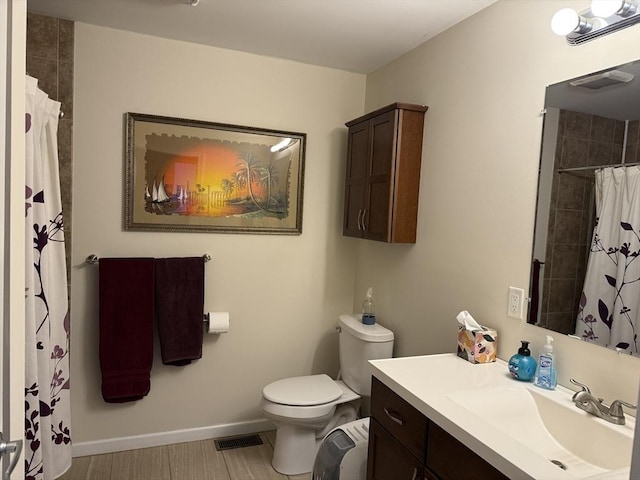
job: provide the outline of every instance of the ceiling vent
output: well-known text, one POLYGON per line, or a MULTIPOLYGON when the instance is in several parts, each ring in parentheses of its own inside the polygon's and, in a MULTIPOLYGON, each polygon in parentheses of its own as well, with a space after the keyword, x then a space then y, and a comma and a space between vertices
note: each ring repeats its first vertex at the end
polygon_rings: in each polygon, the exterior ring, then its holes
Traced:
POLYGON ((577 86, 590 89, 598 89, 622 83, 630 82, 634 78, 633 74, 617 70, 612 70, 606 72, 600 73, 575 80, 570 82, 570 86, 577 86))

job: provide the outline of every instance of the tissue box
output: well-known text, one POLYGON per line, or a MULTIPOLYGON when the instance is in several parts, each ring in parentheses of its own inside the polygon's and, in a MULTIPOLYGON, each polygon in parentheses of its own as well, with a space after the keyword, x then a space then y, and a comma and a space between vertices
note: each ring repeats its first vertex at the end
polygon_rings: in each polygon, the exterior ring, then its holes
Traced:
POLYGON ((497 334, 496 330, 483 327, 487 330, 469 330, 461 325, 458 330, 458 340, 457 355, 462 358, 474 364, 495 362, 497 350, 497 334))

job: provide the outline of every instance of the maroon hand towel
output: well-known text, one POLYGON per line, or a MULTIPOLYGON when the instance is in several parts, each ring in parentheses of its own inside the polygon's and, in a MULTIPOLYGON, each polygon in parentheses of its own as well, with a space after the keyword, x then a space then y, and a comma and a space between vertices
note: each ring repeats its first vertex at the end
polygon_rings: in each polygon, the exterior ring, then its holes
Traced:
POLYGON ((162 358, 163 364, 179 366, 186 365, 202 357, 204 300, 204 260, 201 256, 200 257, 176 258, 155 259, 156 311, 162 358))
POLYGON ((154 281, 154 260, 150 258, 100 258, 99 263, 99 354, 102 377, 102 394, 105 402, 116 403, 138 400, 147 395, 150 389, 150 374, 153 358, 154 281))

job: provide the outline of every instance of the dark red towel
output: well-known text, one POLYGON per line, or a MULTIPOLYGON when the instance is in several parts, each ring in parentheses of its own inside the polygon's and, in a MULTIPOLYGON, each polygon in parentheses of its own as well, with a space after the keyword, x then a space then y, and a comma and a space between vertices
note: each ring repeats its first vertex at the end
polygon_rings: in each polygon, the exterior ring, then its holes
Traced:
POLYGON ((193 360, 198 359, 202 357, 204 300, 204 260, 201 256, 200 257, 176 258, 155 259, 156 311, 162 358, 163 364, 180 366, 189 364, 193 360))
POLYGON ((538 260, 539 259, 534 259, 532 265, 531 293, 529 314, 528 312, 527 324, 536 324, 538 320, 538 312, 540 288, 540 274, 541 268, 545 263, 538 260))
POLYGON ((150 258, 100 258, 99 263, 99 334, 99 354, 102 377, 102 394, 105 401, 116 403, 138 400, 147 395, 150 389, 150 374, 153 358, 154 279, 154 260, 150 258))

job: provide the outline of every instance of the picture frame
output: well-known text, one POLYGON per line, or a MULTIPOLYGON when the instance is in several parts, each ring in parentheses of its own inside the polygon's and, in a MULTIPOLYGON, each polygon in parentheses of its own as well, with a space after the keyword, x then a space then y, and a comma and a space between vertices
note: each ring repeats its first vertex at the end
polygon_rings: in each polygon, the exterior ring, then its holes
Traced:
POLYGON ((125 231, 238 233, 298 235, 302 233, 302 218, 306 133, 301 133, 129 112, 125 114, 126 134, 125 159, 125 231))

